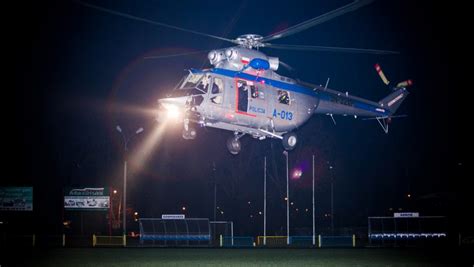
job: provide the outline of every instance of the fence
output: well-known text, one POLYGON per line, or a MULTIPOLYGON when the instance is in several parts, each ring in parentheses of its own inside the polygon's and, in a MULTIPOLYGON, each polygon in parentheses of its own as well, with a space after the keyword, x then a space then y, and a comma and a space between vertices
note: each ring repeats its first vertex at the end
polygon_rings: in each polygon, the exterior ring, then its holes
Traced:
POLYGON ((99 236, 93 235, 93 242, 92 240, 93 247, 100 246, 104 246, 108 247, 115 246, 121 246, 125 247, 126 245, 126 237, 125 235, 121 236, 99 236))
POLYGON ((266 236, 266 242, 264 243, 265 236, 257 236, 257 246, 264 247, 323 247, 356 247, 356 240, 355 235, 341 236, 325 236, 319 235, 314 237, 314 242, 313 240, 313 236, 290 236, 289 241, 286 236, 266 236))

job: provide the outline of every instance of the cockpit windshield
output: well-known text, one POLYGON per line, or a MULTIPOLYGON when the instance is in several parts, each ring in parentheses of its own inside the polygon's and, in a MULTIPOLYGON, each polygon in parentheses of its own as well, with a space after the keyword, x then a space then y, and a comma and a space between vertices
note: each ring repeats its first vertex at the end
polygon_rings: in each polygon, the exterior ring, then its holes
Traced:
POLYGON ((209 85, 210 77, 202 73, 190 73, 182 79, 175 88, 167 97, 177 97, 195 95, 201 95, 207 93, 209 85))
POLYGON ((187 89, 196 89, 202 93, 199 94, 203 94, 208 92, 207 91, 209 86, 209 77, 203 74, 199 74, 189 73, 188 75, 183 81, 179 87, 180 90, 187 89))

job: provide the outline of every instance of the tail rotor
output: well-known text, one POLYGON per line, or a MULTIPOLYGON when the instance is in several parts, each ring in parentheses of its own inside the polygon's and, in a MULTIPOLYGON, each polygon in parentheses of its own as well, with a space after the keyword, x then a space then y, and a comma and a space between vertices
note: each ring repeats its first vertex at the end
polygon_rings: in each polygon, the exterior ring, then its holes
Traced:
MULTIPOLYGON (((378 63, 374 65, 375 69, 378 74, 380 78, 383 82, 384 84, 390 87, 390 82, 385 75, 380 65, 378 63)), ((393 92, 394 91, 401 88, 405 88, 409 87, 413 85, 413 81, 410 79, 403 81, 398 83, 395 87, 392 87, 393 92)))

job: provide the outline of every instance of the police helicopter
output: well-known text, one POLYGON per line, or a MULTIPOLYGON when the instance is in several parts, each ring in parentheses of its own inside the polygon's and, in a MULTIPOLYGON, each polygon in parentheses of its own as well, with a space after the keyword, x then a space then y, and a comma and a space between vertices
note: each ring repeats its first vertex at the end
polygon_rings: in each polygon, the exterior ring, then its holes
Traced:
POLYGON ((285 151, 294 149, 298 140, 295 130, 316 114, 329 115, 335 123, 333 115, 347 115, 364 117, 377 120, 384 131, 388 133, 388 124, 402 102, 408 94, 407 87, 412 84, 411 80, 403 81, 392 87, 378 64, 374 67, 384 83, 391 87, 392 91, 388 96, 376 102, 354 96, 328 88, 328 83, 324 86, 311 84, 280 75, 276 72, 280 66, 286 65, 277 58, 268 56, 260 51, 261 48, 358 53, 363 53, 383 55, 395 54, 399 52, 381 50, 335 47, 274 44, 268 42, 295 34, 362 7, 374 1, 372 0, 357 0, 353 2, 324 14, 264 37, 257 34, 247 34, 231 39, 190 30, 112 10, 79 1, 83 5, 116 15, 160 26, 221 40, 235 44, 232 47, 210 51, 207 56, 212 67, 207 69, 189 69, 187 74, 174 89, 164 98, 158 100, 159 109, 157 119, 161 122, 171 119, 183 125, 182 135, 184 139, 194 139, 197 135, 196 127, 211 127, 233 132, 227 141, 228 151, 236 156, 241 150, 241 143, 239 139, 246 135, 261 140, 268 138, 276 138, 281 140, 285 151))

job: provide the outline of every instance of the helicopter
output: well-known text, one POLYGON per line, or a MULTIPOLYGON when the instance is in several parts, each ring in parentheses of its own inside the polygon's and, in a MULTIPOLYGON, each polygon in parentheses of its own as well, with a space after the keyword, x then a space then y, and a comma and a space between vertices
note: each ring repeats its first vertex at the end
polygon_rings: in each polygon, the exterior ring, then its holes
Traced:
POLYGON ((139 17, 79 1, 82 5, 119 16, 151 24, 221 40, 234 44, 234 46, 222 49, 211 50, 208 54, 208 60, 212 67, 205 69, 190 68, 187 74, 165 98, 158 99, 158 114, 156 120, 160 122, 172 121, 182 124, 182 137, 187 140, 196 138, 197 132, 196 127, 208 127, 226 130, 232 132, 226 143, 229 152, 234 155, 238 155, 242 148, 240 140, 243 136, 248 135, 259 140, 270 138, 281 139, 284 150, 289 151, 294 149, 299 141, 295 131, 315 114, 329 115, 335 124, 334 115, 351 116, 377 120, 385 133, 388 133, 388 125, 392 118, 401 117, 394 114, 408 94, 407 87, 412 85, 412 80, 405 80, 393 87, 379 65, 375 65, 376 70, 384 84, 390 87, 392 91, 389 95, 377 102, 354 96, 328 88, 329 78, 325 86, 312 84, 280 75, 276 72, 280 66, 290 67, 276 57, 270 57, 259 50, 263 48, 268 48, 292 50, 339 52, 384 55, 399 54, 395 51, 338 47, 274 44, 268 42, 292 35, 358 9, 371 3, 374 0, 357 0, 348 4, 316 17, 264 37, 257 34, 245 34, 233 39, 203 33, 139 17))

